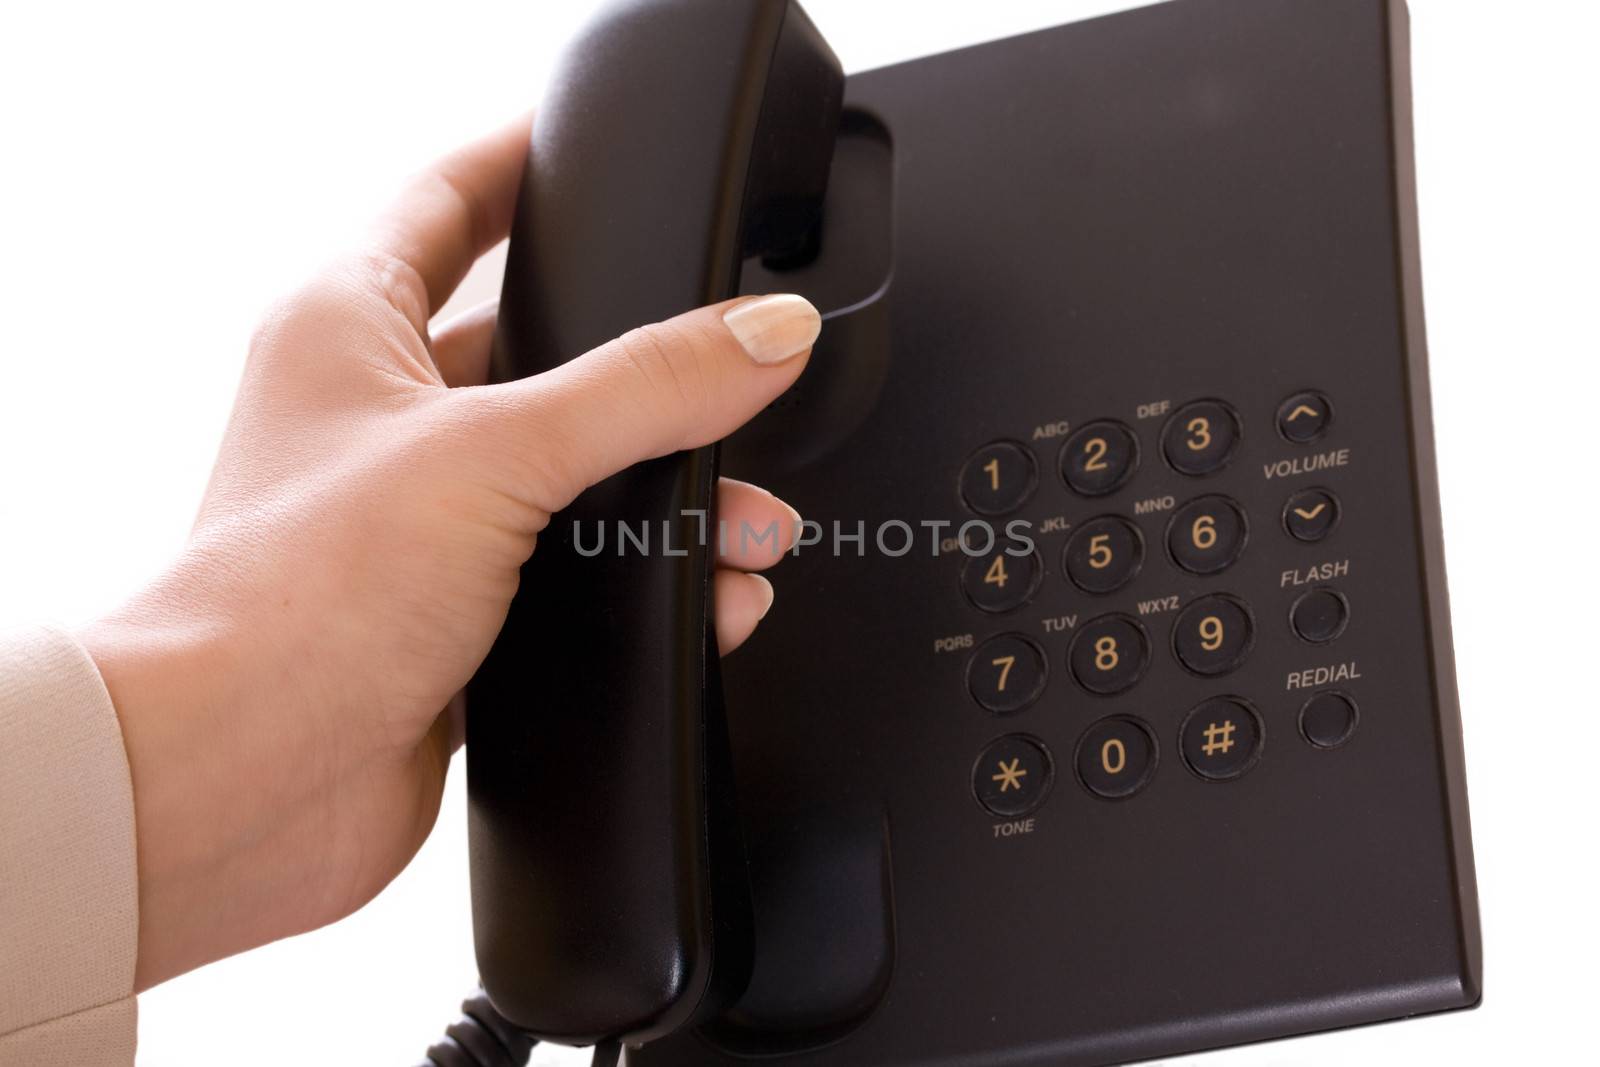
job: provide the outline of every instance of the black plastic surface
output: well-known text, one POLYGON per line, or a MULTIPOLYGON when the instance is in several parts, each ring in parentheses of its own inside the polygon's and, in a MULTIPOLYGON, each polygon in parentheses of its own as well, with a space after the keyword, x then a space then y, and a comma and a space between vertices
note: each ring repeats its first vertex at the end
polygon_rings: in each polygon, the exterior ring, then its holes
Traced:
MULTIPOLYGON (((727 472, 766 484, 824 527, 867 525, 869 549, 812 547, 774 572, 779 606, 725 670, 742 822, 768 848, 811 856, 815 845, 785 835, 797 810, 855 805, 886 812, 895 964, 881 995, 835 1041, 792 1046, 777 1062, 816 1067, 1114 1063, 1473 1005, 1479 999, 1481 957, 1433 463, 1415 219, 1404 6, 1385 0, 1183 0, 854 76, 816 265, 755 275, 750 287, 812 294, 830 316, 801 385, 726 446, 727 472), (1034 454, 1039 484, 1012 513, 1033 524, 1043 572, 1021 602, 989 615, 962 588, 967 562, 948 535, 939 549, 888 559, 869 546, 879 522, 976 519, 960 490, 967 459, 992 441, 1016 441, 1034 454), (1173 651, 1172 629, 1185 606, 1224 593, 1250 606, 1257 630, 1244 662, 1217 679, 1186 670, 1173 651), (1101 596, 1080 591, 1061 571, 1066 542, 1084 522, 1110 513, 1134 523, 1147 543, 1145 564, 1125 587, 1101 596), (1180 569, 1166 551, 1169 521, 1184 504, 1210 494, 1237 501, 1250 527, 1236 563, 1206 576, 1180 569), (1075 636, 1107 613, 1137 619, 1150 633, 1149 665, 1124 692, 1091 694, 1066 667, 1075 636), (999 719, 970 695, 973 652, 1006 632, 1038 642, 1049 668, 1039 699, 999 719), (1016 736, 1052 754, 1054 785, 1024 816, 994 815, 976 793, 978 759, 999 739, 1016 736), (1060 449, 1081 428, 1104 419, 1130 427, 1143 461, 1121 487, 1090 500, 1066 485, 1060 449), (1163 448, 1167 423, 1193 401, 1221 401, 1238 416, 1238 439, 1219 468, 1181 474, 1163 448), (1179 746, 1185 716, 1203 705, 1222 712, 1212 744, 1261 733, 1258 749, 1228 781, 1192 774, 1179 746), (1300 734, 1301 706, 1332 686, 1360 704, 1360 726, 1338 749, 1317 749, 1300 734), (1296 598, 1326 584, 1350 599, 1351 623, 1331 644, 1308 646, 1288 623, 1296 598), (1312 486, 1337 493, 1342 518, 1320 543, 1302 543, 1283 528, 1284 501, 1312 486), (1151 736, 1156 758, 1137 780, 1108 777, 1105 720, 1123 722, 1125 746, 1151 736), (1326 399, 1334 413, 1311 442, 1285 439, 1279 406, 1302 392, 1326 399), (894 251, 876 292, 840 286, 842 264, 879 260, 886 245, 894 251), (834 197, 856 225, 832 227, 834 197), (1224 695, 1255 711, 1231 721, 1224 695)), ((860 899, 756 890, 757 931, 800 929, 819 914, 866 914, 878 899, 863 879, 860 899)), ((705 1035, 683 1032, 628 1055, 643 1067, 748 1062, 705 1035)), ((827 972, 823 957, 795 966, 787 1018, 801 1018, 827 972)), ((751 1011, 743 1037, 772 1053, 782 1049, 784 1019, 751 1011)))

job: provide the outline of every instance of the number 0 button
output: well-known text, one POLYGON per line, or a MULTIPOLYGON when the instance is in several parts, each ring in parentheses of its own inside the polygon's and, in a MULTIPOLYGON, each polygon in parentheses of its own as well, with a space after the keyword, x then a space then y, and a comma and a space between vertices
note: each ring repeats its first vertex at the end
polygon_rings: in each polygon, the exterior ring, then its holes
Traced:
POLYGON ((1168 422, 1163 435, 1163 451, 1170 465, 1180 473, 1193 476, 1210 474, 1223 468, 1233 456, 1241 436, 1240 423, 1232 409, 1219 401, 1205 400, 1189 404, 1178 410, 1168 422))
POLYGON ((1090 727, 1079 741, 1075 761, 1077 773, 1084 786, 1093 794, 1104 799, 1123 799, 1134 795, 1150 781, 1156 766, 1159 750, 1153 734, 1147 725, 1133 718, 1117 717, 1103 720, 1090 727))
POLYGON ((998 714, 1016 712, 1033 703, 1043 689, 1046 676, 1046 660, 1041 650, 1032 641, 1017 635, 1001 635, 985 642, 977 649, 968 665, 967 682, 970 693, 983 708, 998 714))
POLYGON ((1064 568, 1072 582, 1085 591, 1094 594, 1107 594, 1119 589, 1133 579, 1142 565, 1144 546, 1142 534, 1131 522, 1115 516, 1107 516, 1087 521, 1076 530, 1067 544, 1064 555, 1064 568))
POLYGON ((1030 451, 1016 443, 1001 441, 984 446, 967 461, 961 477, 961 493, 968 506, 981 515, 1002 515, 1018 509, 1031 497, 1037 482, 1036 462, 1030 451))
POLYGON ((1043 565, 1037 553, 1013 555, 1018 549, 1015 542, 998 542, 988 553, 970 558, 964 567, 962 582, 964 591, 973 605, 986 612, 1001 613, 1014 610, 1029 601, 1039 585, 1043 572, 1043 565))
POLYGON ((1248 530, 1244 513, 1236 503, 1223 496, 1209 496, 1197 499, 1185 505, 1176 512, 1169 524, 1167 537, 1169 551, 1174 561, 1185 570, 1198 575, 1218 574, 1237 561, 1245 546, 1248 530))
POLYGON ((1060 461, 1062 477, 1071 489, 1083 496, 1096 497, 1114 492, 1125 484, 1137 468, 1139 452, 1137 437, 1125 426, 1117 422, 1103 421, 1086 425, 1071 436, 1062 450, 1060 461))
POLYGON ((1130 689, 1143 674, 1149 658, 1149 644, 1143 627, 1131 617, 1123 615, 1106 615, 1088 622, 1079 630, 1070 647, 1068 657, 1073 676, 1089 692, 1101 695, 1111 695, 1130 689))
POLYGON ((1196 600, 1182 611, 1174 625, 1173 646, 1176 656, 1185 667, 1196 674, 1212 677, 1228 673, 1241 665, 1253 645, 1254 629, 1251 614, 1241 602, 1230 596, 1216 595, 1196 600))

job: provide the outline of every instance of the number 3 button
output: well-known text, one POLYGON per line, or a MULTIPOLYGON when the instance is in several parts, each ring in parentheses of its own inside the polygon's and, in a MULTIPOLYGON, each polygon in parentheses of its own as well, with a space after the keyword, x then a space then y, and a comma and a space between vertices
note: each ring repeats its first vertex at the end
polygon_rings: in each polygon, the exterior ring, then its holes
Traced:
POLYGON ((971 695, 985 709, 998 714, 1016 712, 1033 703, 1043 689, 1046 675, 1046 660, 1039 647, 1022 636, 1008 634, 992 638, 979 646, 968 665, 967 682, 971 695))

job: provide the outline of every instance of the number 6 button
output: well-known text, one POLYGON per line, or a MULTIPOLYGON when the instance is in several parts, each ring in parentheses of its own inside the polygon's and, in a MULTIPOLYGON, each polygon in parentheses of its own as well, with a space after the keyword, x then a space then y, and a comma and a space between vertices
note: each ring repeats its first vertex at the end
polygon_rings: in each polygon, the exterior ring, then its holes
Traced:
POLYGON ((1246 519, 1239 505, 1223 496, 1210 496, 1197 499, 1185 505, 1175 513, 1168 527, 1168 547, 1173 560, 1184 569, 1198 575, 1216 574, 1230 566, 1238 559, 1244 548, 1248 531, 1246 519))
POLYGON ((1031 641, 1018 635, 1007 634, 993 638, 980 645, 969 662, 967 670, 967 684, 972 697, 985 709, 998 714, 1017 712, 1035 701, 1044 687, 1046 675, 1046 661, 1041 649, 1031 641))

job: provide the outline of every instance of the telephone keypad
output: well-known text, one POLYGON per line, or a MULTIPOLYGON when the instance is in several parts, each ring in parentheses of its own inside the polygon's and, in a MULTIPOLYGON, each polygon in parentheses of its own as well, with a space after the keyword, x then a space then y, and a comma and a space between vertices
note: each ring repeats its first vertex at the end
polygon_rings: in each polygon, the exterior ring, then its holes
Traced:
POLYGON ((1019 554, 1018 543, 1000 540, 986 553, 970 557, 964 567, 962 585, 967 596, 974 606, 988 613, 998 614, 1016 610, 1028 602, 1036 591, 1043 577, 1043 564, 1037 552, 1019 554))
POLYGON ((1347 626, 1350 614, 1349 604, 1344 595, 1330 588, 1318 588, 1303 595, 1293 604, 1290 614, 1292 628, 1301 639, 1311 644, 1325 644, 1337 639, 1347 626))
MULTIPOLYGON (((1199 679, 1218 679, 1244 667, 1259 638, 1256 613, 1239 590, 1186 595, 1164 635, 1175 663, 1199 679)), ((1078 689, 1096 698, 1132 692, 1149 671, 1154 653, 1149 620, 1114 610, 1070 625, 1065 664, 1078 689)), ((1184 765, 1205 781, 1224 782, 1240 778, 1260 759, 1265 739, 1265 720, 1246 698, 1215 695, 1186 713, 1175 740, 1184 765)), ((1115 714, 1093 722, 1079 737, 1072 757, 1073 773, 1092 796, 1105 801, 1133 797, 1153 779, 1161 748, 1160 733, 1136 715, 1115 714)), ((1214 491, 1172 506, 1164 528, 1169 568, 1204 578, 1219 575, 1241 560, 1250 536, 1250 512, 1234 497, 1214 491)), ((1138 578, 1146 565, 1145 530, 1129 515, 1105 514, 1073 522, 1060 557, 1063 573, 1077 593, 1110 598, 1138 578)), ((971 654, 966 667, 966 687, 978 706, 995 715, 1021 714, 1041 702, 1055 650, 1015 631, 987 637, 971 654)), ((1075 429, 1061 448, 1057 464, 1065 487, 1079 498, 1095 499, 1137 484, 1141 441, 1129 424, 1099 418, 1075 429)), ((1220 400, 1200 400, 1177 409, 1159 430, 1160 447, 1171 468, 1196 478, 1219 471, 1235 456, 1242 439, 1241 421, 1232 406, 1220 400)), ((1007 818, 1036 809, 1052 769, 1043 743, 1020 733, 992 742, 974 769, 974 790, 990 813, 1007 818)), ((1033 452, 1023 445, 1001 439, 976 452, 962 470, 962 494, 972 510, 991 516, 1014 512, 1031 499, 1038 487, 1033 452)), ((1044 571, 1041 555, 1020 553, 1016 542, 1001 538, 982 556, 969 556, 961 577, 971 604, 990 614, 1017 611, 1040 593, 1044 571)), ((1314 545, 1332 535, 1342 517, 1342 502, 1332 489, 1315 485, 1290 491, 1275 518, 1292 541, 1314 545)), ((1350 603, 1339 589, 1318 585, 1292 600, 1287 619, 1293 636, 1312 645, 1336 641, 1350 623, 1350 603)), ((1330 690, 1314 694, 1298 711, 1297 728, 1308 746, 1334 750, 1348 742, 1360 718, 1349 695, 1330 690)), ((1289 396, 1275 414, 1279 431, 1291 443, 1306 443, 1326 433, 1333 411, 1324 393, 1308 391, 1289 396)), ((1160 495, 1132 506, 1137 515, 1160 509, 1160 495)))
POLYGON ((969 459, 963 469, 960 482, 962 498, 973 511, 986 516, 997 516, 1012 512, 1023 506, 1031 497, 1037 485, 1037 466, 1032 452, 1022 445, 1008 441, 996 441, 982 448, 969 459))
POLYGON ((1159 757, 1159 747, 1151 727, 1136 718, 1117 716, 1098 721, 1084 733, 1077 746, 1075 765, 1079 779, 1086 789, 1097 797, 1110 800, 1125 799, 1140 791, 1152 779, 1159 757))
POLYGON ((1264 725, 1258 712, 1242 698, 1229 696, 1210 699, 1194 708, 1186 717, 1180 730, 1180 750, 1186 763, 1195 774, 1208 781, 1221 782, 1239 778, 1254 766, 1261 753, 1264 737, 1264 725))
POLYGON ((1143 626, 1131 617, 1112 613, 1090 621, 1080 628, 1070 646, 1068 657, 1072 675, 1083 688, 1097 695, 1112 695, 1126 691, 1139 681, 1149 663, 1150 643, 1143 626))
POLYGON ((1067 545, 1064 556, 1064 568, 1071 581, 1085 592, 1103 595, 1120 589, 1135 577, 1143 563, 1144 547, 1142 533, 1130 522, 1117 516, 1105 516, 1085 522, 1074 532, 1067 545))
POLYGON ((1178 410, 1167 423, 1163 436, 1163 452, 1169 464, 1180 473, 1192 476, 1202 476, 1218 472, 1231 460, 1242 436, 1240 420, 1231 407, 1219 401, 1203 400, 1188 404, 1178 410))
POLYGON ((1241 665, 1254 643, 1254 622, 1249 609, 1238 599, 1225 595, 1212 595, 1193 602, 1180 613, 1173 626, 1173 649, 1178 660, 1191 672, 1208 677, 1216 677, 1233 671, 1241 665))
POLYGON ((1214 575, 1230 567, 1243 552, 1248 534, 1248 524, 1241 506, 1227 497, 1213 495, 1196 499, 1178 509, 1169 523, 1167 537, 1168 549, 1174 561, 1185 570, 1198 575, 1214 575))
POLYGON ((1102 420, 1082 427, 1071 436, 1062 450, 1060 458, 1061 474, 1068 487, 1082 496, 1097 497, 1110 494, 1125 485, 1137 469, 1139 458, 1138 439, 1126 425, 1110 420, 1102 420))
POLYGON ((997 739, 982 751, 973 768, 973 787, 976 798, 992 814, 1003 817, 1018 817, 1033 811, 1043 802, 1051 784, 1052 768, 1049 754, 1041 742, 1020 733, 997 739))
POLYGON ((1308 391, 1289 396, 1280 406, 1277 417, 1277 423, 1280 434, 1290 443, 1303 444, 1316 440, 1326 432, 1332 422, 1332 409, 1324 395, 1308 391))
POLYGON ((973 654, 968 666, 967 677, 969 692, 981 707, 997 714, 1013 713, 1027 707, 1037 699, 1044 686, 1047 673, 1047 663, 1044 653, 1033 641, 1016 634, 1003 634, 984 642, 973 654))

